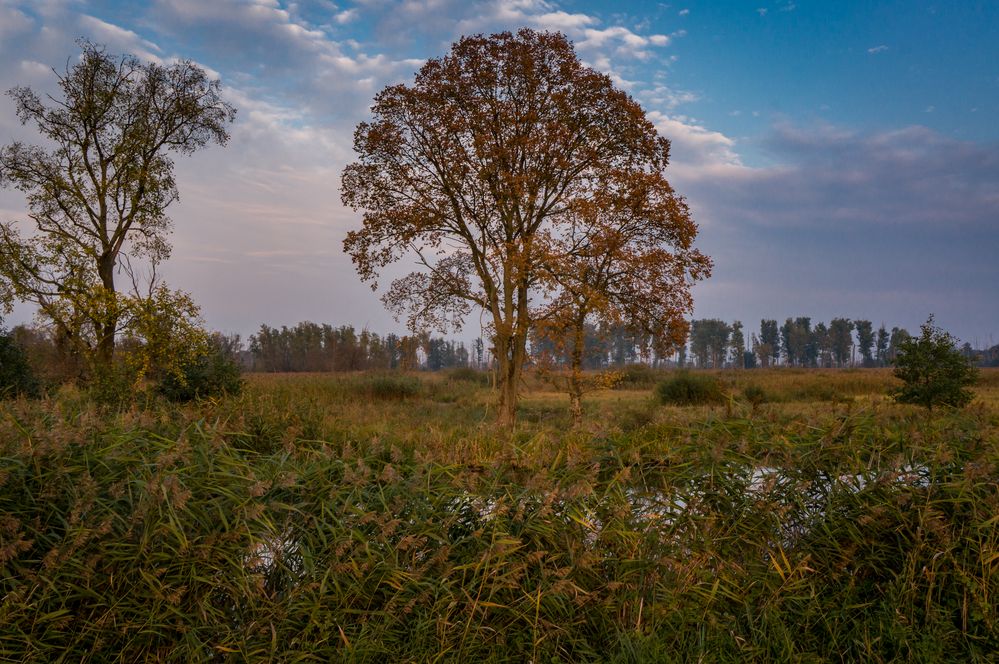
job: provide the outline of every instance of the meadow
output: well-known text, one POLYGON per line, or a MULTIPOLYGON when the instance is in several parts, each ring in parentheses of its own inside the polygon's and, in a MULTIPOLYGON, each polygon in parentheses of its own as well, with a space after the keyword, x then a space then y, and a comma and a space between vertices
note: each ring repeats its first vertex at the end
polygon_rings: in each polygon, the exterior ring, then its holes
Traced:
POLYGON ((129 408, 107 409, 70 386, 43 400, 0 402, 0 660, 9 661, 667 662, 672 661, 996 661, 999 642, 999 370, 982 371, 973 404, 962 410, 928 410, 896 404, 886 394, 894 383, 889 370, 761 370, 716 372, 724 397, 711 405, 681 407, 657 403, 653 388, 666 375, 636 368, 618 388, 587 395, 583 427, 572 428, 566 397, 529 378, 515 429, 497 429, 488 375, 463 370, 436 374, 251 374, 241 395, 180 406, 142 395, 129 408))

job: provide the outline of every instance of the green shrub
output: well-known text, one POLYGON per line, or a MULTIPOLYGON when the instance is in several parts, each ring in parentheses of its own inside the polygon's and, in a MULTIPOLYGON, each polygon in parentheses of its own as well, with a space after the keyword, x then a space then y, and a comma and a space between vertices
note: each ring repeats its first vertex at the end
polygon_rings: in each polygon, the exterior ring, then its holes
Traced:
POLYGON ((706 374, 695 374, 685 371, 680 371, 674 376, 659 383, 656 389, 656 395, 661 403, 681 406, 707 404, 721 402, 724 397, 720 383, 714 376, 706 374))
POLYGON ((138 380, 135 368, 126 362, 116 361, 107 366, 98 366, 88 378, 86 385, 86 390, 92 400, 99 404, 113 408, 120 408, 126 406, 134 400, 137 395, 136 388, 138 380))
POLYGON ((650 424, 654 421, 654 411, 649 402, 645 402, 638 404, 626 404, 619 408, 615 411, 613 420, 615 425, 621 428, 622 432, 628 432, 640 429, 650 424))
POLYGON ((11 396, 37 396, 39 389, 39 383, 30 364, 23 348, 10 336, 0 329, 0 398, 11 396))
POLYGON ((745 400, 755 408, 760 405, 769 401, 769 396, 763 388, 755 384, 748 384, 743 390, 743 396, 745 400))
POLYGON ((653 368, 643 364, 629 364, 622 369, 620 380, 616 383, 615 388, 620 389, 638 389, 649 388, 656 384, 657 377, 657 373, 653 368))
POLYGON ((489 384, 489 376, 486 372, 475 369, 471 367, 457 367, 447 372, 447 377, 450 382, 465 382, 474 384, 484 386, 489 384))
POLYGON ((226 394, 238 395, 242 388, 241 372, 238 363, 228 354, 223 349, 213 346, 209 352, 184 365, 180 376, 170 372, 165 373, 156 389, 171 401, 186 402, 202 398, 214 397, 226 394))
POLYGON ((893 374, 905 383, 892 393, 898 402, 916 404, 931 409, 936 405, 957 408, 965 406, 973 399, 973 393, 967 388, 974 384, 977 378, 977 371, 957 348, 954 337, 933 325, 933 315, 921 327, 921 336, 904 340, 899 345, 893 374))
POLYGON ((416 378, 411 376, 386 374, 371 377, 363 384, 362 391, 368 396, 374 399, 385 400, 399 400, 418 396, 421 391, 421 382, 416 378))

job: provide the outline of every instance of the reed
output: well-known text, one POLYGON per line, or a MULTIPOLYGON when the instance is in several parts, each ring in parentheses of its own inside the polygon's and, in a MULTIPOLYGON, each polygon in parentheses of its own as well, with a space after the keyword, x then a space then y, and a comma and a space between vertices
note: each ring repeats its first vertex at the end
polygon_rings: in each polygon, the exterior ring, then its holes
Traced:
POLYGON ((750 376, 768 393, 804 393, 812 379, 844 388, 834 400, 750 404, 739 399, 742 375, 731 381, 729 404, 680 408, 657 405, 650 391, 603 392, 590 401, 583 429, 573 429, 558 395, 529 393, 522 421, 512 433, 493 429, 489 390, 468 381, 410 376, 420 387, 403 398, 363 399, 372 376, 252 376, 241 395, 182 406, 154 400, 135 408, 109 411, 70 389, 43 401, 5 401, 0 419, 0 659, 7 661, 726 661, 823 660, 990 661, 999 649, 999 418, 990 382, 966 411, 928 413, 882 399, 884 380, 821 372, 811 377, 777 371, 750 376))

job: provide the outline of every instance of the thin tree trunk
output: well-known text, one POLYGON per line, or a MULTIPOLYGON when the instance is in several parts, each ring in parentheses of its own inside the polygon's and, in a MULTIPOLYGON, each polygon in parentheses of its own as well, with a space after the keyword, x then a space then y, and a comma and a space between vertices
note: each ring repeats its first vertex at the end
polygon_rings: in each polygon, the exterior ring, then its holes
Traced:
POLYGON ((582 408, 581 404, 582 392, 582 366, 584 338, 585 331, 582 321, 578 321, 574 331, 573 346, 571 356, 571 371, 569 383, 570 411, 574 427, 580 427, 582 423, 582 408))
POLYGON ((498 424, 503 427, 512 427, 515 421, 517 396, 517 385, 515 381, 519 379, 519 374, 516 370, 512 349, 513 339, 508 336, 497 333, 495 342, 497 369, 497 373, 499 377, 499 399, 497 416, 498 424))
MULTIPOLYGON (((97 344, 97 363, 100 368, 106 369, 110 367, 113 361, 115 346, 115 335, 117 327, 118 317, 113 299, 109 310, 104 312, 107 317, 96 325, 98 337, 97 344)), ((116 291, 114 280, 114 270, 116 262, 116 255, 109 251, 101 256, 98 262, 98 272, 104 289, 112 298, 116 291)))

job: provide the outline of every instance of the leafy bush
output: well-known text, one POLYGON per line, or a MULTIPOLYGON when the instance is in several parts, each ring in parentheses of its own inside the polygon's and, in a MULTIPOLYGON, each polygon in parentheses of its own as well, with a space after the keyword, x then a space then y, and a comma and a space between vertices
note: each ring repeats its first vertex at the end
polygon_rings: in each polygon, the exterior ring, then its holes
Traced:
POLYGON ((680 371, 674 376, 659 383, 656 389, 656 395, 661 403, 684 406, 716 403, 722 401, 724 397, 720 383, 714 376, 706 374, 695 374, 685 371, 680 371))
POLYGON ((769 396, 763 388, 755 384, 748 384, 743 390, 743 398, 755 408, 760 405, 769 401, 769 396))
POLYGON ((211 344, 208 352, 184 364, 179 372, 166 372, 158 384, 158 391, 172 401, 185 402, 208 397, 220 396, 224 394, 238 395, 242 388, 242 382, 240 366, 233 357, 215 344, 211 344))
POLYGON ((618 389, 639 389, 652 387, 656 383, 657 377, 657 373, 653 368, 643 364, 628 364, 620 373, 620 377, 615 386, 618 389))
POLYGON ((894 373, 904 384, 892 393, 898 402, 916 404, 931 409, 936 405, 958 408, 968 404, 973 399, 973 393, 968 388, 976 382, 977 371, 957 348, 954 337, 933 325, 933 315, 921 327, 920 337, 906 339, 899 344, 894 373))
POLYGON ((475 369, 471 367, 458 367, 450 370, 447 374, 448 380, 452 382, 465 382, 484 386, 489 384, 489 376, 486 372, 475 369))
POLYGON ((133 402, 140 392, 137 388, 141 381, 135 366, 128 362, 116 361, 107 366, 97 366, 89 377, 85 385, 87 393, 92 400, 100 405, 115 408, 122 408, 133 402))
POLYGON ((399 400, 414 397, 421 393, 421 383, 416 377, 401 375, 390 375, 386 374, 371 377, 362 385, 362 391, 372 398, 382 400, 399 400))
POLYGON ((37 396, 39 389, 39 383, 29 362, 25 351, 11 336, 6 334, 4 330, 0 329, 0 398, 11 396, 37 396))

